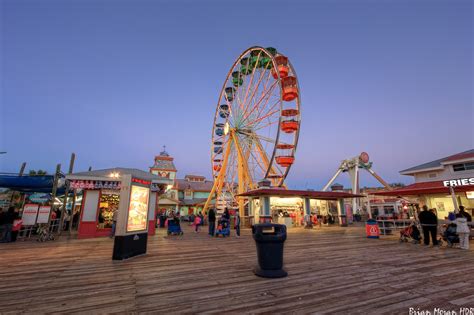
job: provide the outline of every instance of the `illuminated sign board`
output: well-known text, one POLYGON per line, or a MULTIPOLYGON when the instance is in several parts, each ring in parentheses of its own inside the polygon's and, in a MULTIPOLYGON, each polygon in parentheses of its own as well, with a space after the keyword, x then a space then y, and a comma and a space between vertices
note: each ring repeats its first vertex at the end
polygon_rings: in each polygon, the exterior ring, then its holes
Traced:
POLYGON ((466 198, 469 199, 474 199, 474 191, 466 191, 466 198))
POLYGON ((138 183, 143 185, 147 185, 147 186, 151 185, 151 181, 141 180, 143 179, 132 178, 132 183, 138 183))
POLYGON ((133 185, 132 184, 131 189, 130 200, 128 210, 127 224, 126 228, 127 232, 131 232, 144 231, 147 229, 148 211, 149 194, 150 188, 133 185))
POLYGON ((443 181, 443 185, 446 187, 466 186, 473 185, 474 185, 474 177, 472 178, 467 178, 451 180, 447 180, 443 181))

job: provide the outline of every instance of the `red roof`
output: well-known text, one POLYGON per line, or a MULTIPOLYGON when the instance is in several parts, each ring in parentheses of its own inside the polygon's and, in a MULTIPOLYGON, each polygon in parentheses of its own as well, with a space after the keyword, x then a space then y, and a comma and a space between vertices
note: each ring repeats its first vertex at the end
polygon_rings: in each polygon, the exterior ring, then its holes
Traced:
MULTIPOLYGON (((373 195, 392 196, 422 195, 425 194, 449 194, 450 192, 449 188, 444 186, 443 181, 434 181, 430 182, 425 182, 415 183, 404 187, 389 191, 380 191, 372 193, 373 195)), ((455 192, 462 192, 474 190, 474 186, 458 186, 453 188, 455 192)))
POLYGON ((453 161, 465 159, 472 158, 474 158, 474 152, 470 152, 472 151, 468 152, 465 152, 453 155, 445 159, 443 162, 453 161))
POLYGON ((246 192, 237 196, 256 197, 264 196, 283 197, 299 197, 315 199, 328 200, 336 200, 342 198, 365 197, 364 195, 358 195, 350 193, 342 192, 323 191, 301 190, 292 190, 273 188, 260 188, 262 189, 257 189, 246 192))

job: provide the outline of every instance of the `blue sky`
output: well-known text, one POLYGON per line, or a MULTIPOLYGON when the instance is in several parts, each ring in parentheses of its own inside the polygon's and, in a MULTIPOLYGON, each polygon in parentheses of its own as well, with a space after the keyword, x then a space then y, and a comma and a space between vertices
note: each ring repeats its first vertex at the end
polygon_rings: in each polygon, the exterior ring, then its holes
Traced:
MULTIPOLYGON (((147 169, 165 143, 182 177, 187 173, 210 175, 209 149, 213 116, 220 88, 231 65, 242 51, 253 45, 272 46, 288 55, 298 74, 302 100, 302 127, 296 162, 287 180, 291 187, 319 189, 330 178, 342 159, 358 155, 362 151, 369 152, 376 171, 389 182, 411 180, 398 174, 399 170, 474 147, 474 120, 472 90, 472 2, 458 0, 362 1, 351 0, 285 1, 237 1, 51 0, 1 0, 1 49, 0 150, 9 152, 0 156, 0 171, 16 172, 23 161, 28 162, 27 169, 46 169, 51 172, 59 161, 66 169, 71 151, 77 154, 76 171, 120 166, 147 169)), ((368 176, 363 176, 362 185, 375 184, 368 176)))

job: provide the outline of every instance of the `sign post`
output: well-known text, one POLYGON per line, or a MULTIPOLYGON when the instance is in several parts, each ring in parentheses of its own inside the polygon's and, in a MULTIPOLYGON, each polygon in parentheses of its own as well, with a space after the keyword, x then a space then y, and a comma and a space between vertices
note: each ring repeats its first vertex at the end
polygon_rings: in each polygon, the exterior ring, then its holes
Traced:
POLYGON ((121 183, 120 203, 119 203, 116 232, 116 235, 114 239, 113 260, 121 260, 130 258, 139 255, 146 254, 148 233, 148 220, 150 193, 151 182, 143 179, 135 178, 130 175, 123 175, 121 183))
POLYGON ((47 224, 49 221, 51 210, 51 206, 47 205, 49 206, 40 206, 39 209, 37 220, 37 222, 35 223, 42 224, 47 224))

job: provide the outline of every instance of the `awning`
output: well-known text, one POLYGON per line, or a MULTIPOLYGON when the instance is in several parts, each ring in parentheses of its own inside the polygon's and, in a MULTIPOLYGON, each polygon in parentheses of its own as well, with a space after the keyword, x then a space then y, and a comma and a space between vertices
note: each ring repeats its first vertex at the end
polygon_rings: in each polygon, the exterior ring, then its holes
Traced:
POLYGON ((292 190, 273 188, 264 188, 252 190, 238 195, 236 196, 251 197, 269 196, 274 197, 295 197, 315 199, 324 200, 334 200, 346 198, 352 198, 365 197, 365 195, 355 194, 343 192, 323 191, 301 190, 292 190))
MULTIPOLYGON (((31 176, 23 176, 8 174, 0 174, 0 188, 7 188, 15 191, 24 192, 38 192, 51 193, 53 187, 54 177, 53 175, 31 176)), ((64 193, 64 186, 59 192, 59 188, 57 194, 64 193)))
MULTIPOLYGON (((442 181, 433 181, 431 182, 424 182, 416 183, 403 187, 389 191, 379 191, 371 193, 371 195, 394 196, 422 195, 429 194, 445 194, 449 195, 450 193, 449 187, 445 187, 442 181)), ((454 192, 459 192, 474 191, 474 186, 468 186, 458 186, 454 187, 454 192)))

